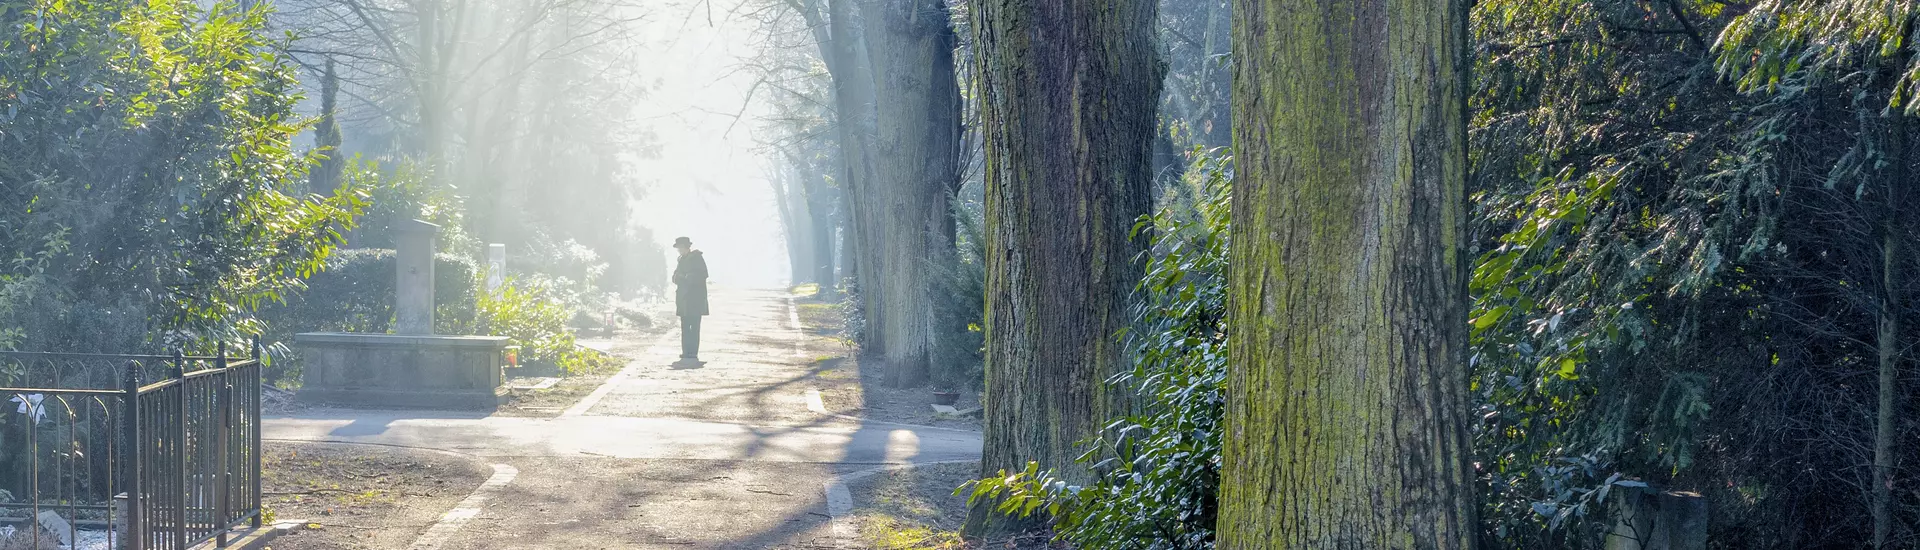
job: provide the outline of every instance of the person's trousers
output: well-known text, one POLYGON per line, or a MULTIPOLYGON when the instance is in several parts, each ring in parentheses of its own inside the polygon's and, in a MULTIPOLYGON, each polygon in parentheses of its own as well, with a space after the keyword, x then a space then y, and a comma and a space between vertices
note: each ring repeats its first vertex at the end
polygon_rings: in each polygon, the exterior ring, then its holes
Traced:
POLYGON ((681 358, 686 359, 692 359, 697 358, 699 350, 700 333, 702 317, 697 315, 681 316, 682 346, 683 350, 681 358))

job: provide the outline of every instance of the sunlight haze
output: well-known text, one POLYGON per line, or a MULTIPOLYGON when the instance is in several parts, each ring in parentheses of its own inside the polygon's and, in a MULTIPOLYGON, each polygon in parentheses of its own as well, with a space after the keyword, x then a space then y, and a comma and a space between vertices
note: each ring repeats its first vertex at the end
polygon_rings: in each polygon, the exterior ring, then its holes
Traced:
POLYGON ((775 202, 767 181, 767 163, 752 136, 762 109, 747 95, 756 80, 751 72, 740 70, 740 63, 759 52, 752 39, 760 23, 737 15, 735 1, 723 0, 712 2, 661 2, 648 5, 650 15, 641 32, 645 42, 641 57, 655 84, 634 109, 657 136, 659 156, 637 160, 640 178, 648 188, 636 207, 636 223, 653 228, 655 237, 664 249, 676 236, 687 236, 705 253, 715 284, 742 287, 774 287, 787 285, 787 254, 775 202))

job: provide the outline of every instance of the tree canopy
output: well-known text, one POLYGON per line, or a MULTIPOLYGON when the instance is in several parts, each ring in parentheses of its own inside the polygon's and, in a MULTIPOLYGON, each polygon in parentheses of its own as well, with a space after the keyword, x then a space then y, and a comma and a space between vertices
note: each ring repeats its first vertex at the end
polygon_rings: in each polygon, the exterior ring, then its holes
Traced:
POLYGON ((294 142, 308 124, 294 112, 298 94, 294 69, 262 31, 265 12, 222 1, 205 10, 190 0, 79 0, 60 2, 9 0, 0 7, 0 123, 0 295, 0 344, 46 350, 137 350, 211 339, 234 339, 260 329, 246 322, 247 311, 296 287, 319 266, 364 203, 352 188, 321 196, 306 193, 305 171, 310 159, 294 142))

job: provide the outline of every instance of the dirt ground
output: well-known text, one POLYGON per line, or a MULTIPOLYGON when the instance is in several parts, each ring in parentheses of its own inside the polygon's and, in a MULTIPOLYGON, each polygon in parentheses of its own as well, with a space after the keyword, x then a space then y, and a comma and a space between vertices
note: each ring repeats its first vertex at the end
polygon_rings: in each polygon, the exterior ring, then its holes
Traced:
MULTIPOLYGON (((844 332, 845 323, 840 303, 819 300, 809 286, 796 290, 796 305, 803 330, 814 338, 806 350, 813 355, 817 373, 815 380, 827 410, 833 413, 884 421, 972 430, 982 429, 978 415, 957 418, 936 415, 931 406, 934 402, 933 389, 929 387, 897 389, 882 383, 881 368, 864 368, 858 350, 844 332)), ((955 408, 961 411, 979 410, 979 394, 971 389, 959 389, 960 396, 955 408)))
POLYGON ((874 550, 1034 550, 1067 547, 1050 544, 1047 533, 1036 533, 989 541, 963 540, 959 532, 967 516, 966 495, 954 495, 955 488, 976 476, 979 467, 977 463, 927 465, 890 470, 848 483, 848 488, 854 499, 853 517, 861 537, 874 550))
POLYGON ((276 550, 383 550, 406 547, 419 534, 486 480, 492 468, 478 459, 442 452, 362 445, 266 441, 263 458, 263 503, 275 521, 306 520, 307 528, 273 541, 270 547, 276 550))
MULTIPOLYGON (((848 391, 855 397, 844 410, 884 420, 951 425, 931 418, 931 390, 872 391, 843 339, 826 335, 797 338, 785 291, 746 290, 715 294, 731 314, 714 318, 708 362, 690 370, 677 369, 673 341, 623 335, 609 341, 582 340, 582 345, 636 359, 609 381, 587 414, 549 419, 499 418, 518 414, 552 415, 592 389, 599 377, 581 377, 545 392, 527 391, 513 411, 486 417, 413 418, 404 414, 323 410, 277 421, 275 441, 360 441, 360 446, 277 444, 267 462, 269 504, 277 517, 310 521, 319 528, 275 542, 274 548, 333 550, 403 548, 486 479, 496 463, 517 467, 518 474, 441 546, 447 550, 677 548, 761 550, 836 548, 823 486, 838 476, 894 461, 895 438, 902 429, 919 435, 916 456, 927 461, 968 460, 978 456, 978 434, 898 426, 868 427, 810 412, 807 396, 813 390, 848 391), (387 443, 448 449, 490 457, 483 462, 459 454, 384 447, 387 443), (624 428, 659 435, 661 441, 615 435, 624 428), (675 451, 675 447, 700 447, 702 452, 675 451)), ((857 548, 962 548, 953 532, 964 515, 964 499, 950 494, 973 470, 965 466, 871 478, 855 492, 874 518, 858 525, 877 540, 904 544, 853 544, 857 548)), ((808 307, 809 317, 830 310, 808 307)), ((552 375, 522 371, 524 378, 552 375)))
MULTIPOLYGON (((591 373, 583 373, 570 376, 555 376, 558 380, 553 386, 541 389, 509 389, 509 401, 493 413, 499 416, 546 418, 557 417, 570 406, 594 391, 616 372, 617 368, 591 373)), ((522 380, 508 379, 509 387, 522 380)))
POLYGON ((644 326, 624 325, 613 334, 596 330, 582 331, 578 337, 578 344, 612 357, 602 368, 587 372, 566 373, 550 368, 525 367, 508 370, 509 402, 494 413, 500 416, 550 418, 558 416, 575 403, 594 391, 634 358, 644 356, 648 345, 672 329, 671 323, 662 320, 669 311, 666 306, 655 304, 648 311, 651 324, 644 326), (552 387, 539 389, 510 389, 524 381, 529 384, 539 377, 550 377, 559 379, 552 387))

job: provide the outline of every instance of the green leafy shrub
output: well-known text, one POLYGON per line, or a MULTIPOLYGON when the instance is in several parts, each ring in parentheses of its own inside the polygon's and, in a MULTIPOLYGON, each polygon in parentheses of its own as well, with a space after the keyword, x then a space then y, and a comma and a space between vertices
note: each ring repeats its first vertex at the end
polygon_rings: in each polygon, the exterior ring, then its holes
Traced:
POLYGON ((555 239, 543 230, 529 230, 530 236, 524 250, 511 251, 508 256, 508 276, 545 287, 545 295, 551 299, 556 300, 571 310, 588 316, 593 326, 600 325, 603 313, 611 309, 615 301, 601 284, 609 267, 595 250, 571 239, 555 239))
POLYGON ((11 345, 34 350, 142 351, 223 341, 237 344, 263 328, 247 313, 278 298, 317 269, 363 204, 359 193, 345 187, 327 198, 308 195, 304 171, 310 162, 290 146, 305 126, 294 109, 299 100, 293 67, 264 32, 264 8, 241 14, 232 1, 205 7, 191 0, 69 0, 49 3, 0 0, 0 144, 0 306, 0 339, 11 345))
MULTIPOLYGON (((386 249, 350 249, 328 257, 325 268, 305 281, 305 289, 288 297, 283 304, 263 308, 263 313, 275 326, 274 335, 288 335, 299 332, 337 332, 386 333, 392 329, 395 271, 395 251, 386 249)), ((461 327, 469 326, 475 314, 475 281, 479 267, 469 258, 452 254, 436 254, 435 261, 436 332, 458 334, 461 327)))
POLYGON ((1025 516, 1044 509, 1051 516, 1058 537, 1079 547, 1123 550, 1212 549, 1214 540, 1228 339, 1225 331, 1230 213, 1231 159, 1221 151, 1199 155, 1189 183, 1197 194, 1192 211, 1167 207, 1135 228, 1136 239, 1153 229, 1153 257, 1138 288, 1141 300, 1128 339, 1138 358, 1134 369, 1109 382, 1133 387, 1142 398, 1140 411, 1110 424, 1102 437, 1083 444, 1088 451, 1077 459, 1098 475, 1091 486, 1072 485, 1030 463, 1026 470, 971 482, 960 491, 971 491, 970 501, 991 501, 1001 513, 1025 516))
POLYGON ((404 221, 417 219, 440 226, 436 239, 439 251, 463 255, 474 255, 482 252, 478 241, 466 232, 465 204, 456 190, 435 182, 430 172, 411 159, 402 159, 385 163, 356 156, 348 160, 343 169, 342 178, 345 185, 366 192, 369 206, 347 238, 350 245, 356 248, 386 249, 395 247, 395 228, 404 221))
POLYGON ((654 322, 652 317, 643 310, 639 308, 627 305, 617 305, 615 308, 615 315, 630 326, 640 328, 648 328, 653 326, 654 322))
MULTIPOLYGON (((301 365, 288 346, 295 334, 309 332, 387 333, 391 331, 394 319, 395 252, 387 249, 351 249, 338 252, 326 260, 324 269, 304 281, 304 290, 288 293, 284 301, 263 306, 257 314, 265 329, 262 339, 275 362, 269 372, 278 382, 297 378, 301 365)), ((466 257, 450 254, 437 254, 435 260, 436 333, 463 334, 464 327, 471 326, 476 313, 474 280, 478 277, 476 264, 466 257)))
POLYGON ((492 294, 483 292, 478 296, 476 317, 467 333, 508 337, 521 348, 522 362, 528 364, 550 364, 574 374, 604 370, 616 365, 612 358, 595 351, 578 347, 574 334, 566 329, 572 311, 553 296, 553 286, 538 280, 517 279, 510 279, 492 294))

